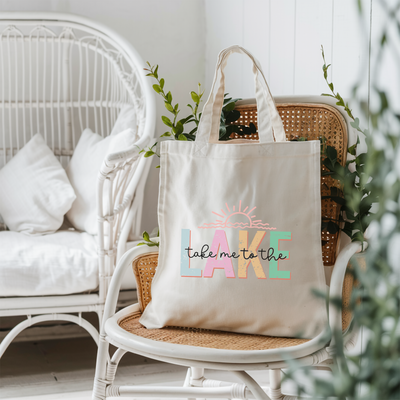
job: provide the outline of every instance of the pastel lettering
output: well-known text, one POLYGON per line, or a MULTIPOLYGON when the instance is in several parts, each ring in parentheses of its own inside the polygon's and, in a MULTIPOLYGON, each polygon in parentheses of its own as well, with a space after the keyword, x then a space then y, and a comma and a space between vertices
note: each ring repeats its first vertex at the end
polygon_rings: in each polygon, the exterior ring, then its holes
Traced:
POLYGON ((275 231, 271 232, 270 241, 270 251, 272 248, 272 253, 268 252, 269 268, 269 278, 274 279, 282 279, 289 280, 291 277, 291 271, 279 271, 279 260, 289 259, 289 252, 285 251, 279 250, 279 240, 292 240, 291 236, 291 232, 283 232, 275 231), (278 254, 278 257, 274 257, 274 254, 278 254))
POLYGON ((180 268, 181 276, 186 277, 202 277, 202 269, 190 268, 190 250, 193 250, 190 248, 191 242, 191 231, 188 229, 181 229, 181 263, 180 268))
POLYGON ((247 275, 248 268, 251 263, 258 279, 267 279, 263 269, 259 257, 258 259, 257 251, 266 233, 262 231, 257 231, 250 246, 248 248, 248 231, 239 231, 239 248, 238 271, 238 277, 246 279, 247 275))
POLYGON ((225 231, 221 230, 216 230, 214 236, 210 251, 210 254, 215 254, 215 257, 210 256, 207 260, 206 265, 204 271, 204 277, 212 277, 215 269, 224 269, 227 278, 235 278, 235 276, 232 263, 231 258, 226 255, 230 253, 225 231), (221 257, 217 258, 218 254, 221 257))

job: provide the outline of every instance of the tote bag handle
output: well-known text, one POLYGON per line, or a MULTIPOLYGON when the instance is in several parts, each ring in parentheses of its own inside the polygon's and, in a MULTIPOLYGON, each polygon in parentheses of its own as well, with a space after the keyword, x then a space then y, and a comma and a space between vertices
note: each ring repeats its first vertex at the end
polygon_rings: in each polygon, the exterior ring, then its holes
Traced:
POLYGON ((259 143, 265 143, 274 141, 274 135, 276 141, 286 141, 286 137, 282 122, 277 110, 267 83, 259 62, 245 49, 237 45, 233 45, 221 51, 218 57, 213 83, 208 100, 204 106, 203 111, 195 141, 199 143, 217 143, 219 139, 219 132, 220 116, 223 105, 225 86, 225 76, 224 72, 229 56, 233 53, 238 53, 246 55, 250 58, 253 63, 253 71, 255 84, 258 113, 258 121, 259 143), (219 75, 220 77, 215 98, 214 95, 219 75))

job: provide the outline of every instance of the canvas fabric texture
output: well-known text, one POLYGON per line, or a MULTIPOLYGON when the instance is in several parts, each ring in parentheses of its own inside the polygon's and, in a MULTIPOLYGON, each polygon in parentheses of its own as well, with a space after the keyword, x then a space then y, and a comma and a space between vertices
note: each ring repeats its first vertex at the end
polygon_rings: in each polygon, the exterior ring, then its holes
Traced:
POLYGON ((191 327, 275 336, 313 338, 327 327, 326 303, 323 299, 315 297, 311 289, 326 290, 320 236, 321 221, 320 192, 320 141, 298 142, 287 142, 282 124, 260 66, 249 52, 238 46, 233 46, 220 52, 210 96, 205 106, 195 142, 165 141, 161 144, 160 186, 158 212, 160 231, 159 263, 152 285, 152 299, 139 321, 148 329, 169 326, 191 327), (219 121, 225 87, 224 71, 229 55, 235 52, 245 54, 252 60, 258 110, 259 143, 242 140, 218 142, 219 121))

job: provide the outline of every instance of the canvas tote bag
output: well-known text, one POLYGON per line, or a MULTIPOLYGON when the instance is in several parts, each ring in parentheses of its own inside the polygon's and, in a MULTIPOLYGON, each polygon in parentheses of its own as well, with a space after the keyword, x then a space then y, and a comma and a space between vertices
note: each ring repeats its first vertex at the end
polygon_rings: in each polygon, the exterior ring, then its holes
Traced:
POLYGON ((165 141, 161 143, 161 159, 158 213, 160 232, 159 262, 152 285, 152 299, 139 321, 147 328, 160 328, 166 326, 194 327, 254 334, 311 338, 323 331, 327 321, 325 301, 312 295, 312 289, 325 290, 325 284, 320 235, 320 141, 296 142, 286 141, 285 132, 260 66, 248 51, 238 46, 232 46, 222 51, 218 59, 212 90, 204 108, 195 141, 165 141), (219 142, 219 125, 225 86, 224 71, 229 55, 235 52, 245 54, 252 60, 258 110, 259 143, 242 140, 219 142))

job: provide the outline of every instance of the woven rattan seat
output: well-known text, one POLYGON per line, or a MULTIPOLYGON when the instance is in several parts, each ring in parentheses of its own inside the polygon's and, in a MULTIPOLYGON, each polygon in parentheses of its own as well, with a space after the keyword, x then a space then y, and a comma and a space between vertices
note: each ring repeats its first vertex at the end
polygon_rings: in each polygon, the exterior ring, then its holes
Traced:
MULTIPOLYGON (((141 310, 145 310, 151 299, 151 288, 152 280, 155 274, 158 263, 158 252, 146 254, 135 259, 132 265, 136 279, 138 300, 141 310)), ((342 296, 342 330, 345 331, 350 325, 352 318, 352 313, 349 308, 352 291, 356 283, 352 274, 348 271, 345 276, 343 285, 342 296)), ((135 334, 152 339, 150 336, 144 336, 148 334, 132 332, 130 326, 128 329, 128 323, 123 320, 120 325, 124 329, 135 334)), ((290 344, 286 346, 280 344, 276 346, 285 347, 292 346, 295 344, 290 344)), ((213 340, 211 335, 207 340, 213 340)), ((208 345, 204 347, 214 347, 208 345)), ((163 340, 155 338, 154 340, 163 340)), ((287 339, 290 340, 298 340, 296 339, 287 339)), ((186 339, 190 339, 188 335, 186 339)), ((167 328, 170 329, 177 329, 175 328, 167 328)), ((276 339, 283 339, 281 338, 273 338, 276 339)), ((193 332, 197 331, 199 330, 193 330, 193 332)), ((262 338, 266 338, 263 335, 262 338)), ((234 340, 232 338, 228 340, 234 340)))
POLYGON ((296 346, 309 341, 308 339, 302 339, 243 334, 194 328, 167 327, 160 329, 148 329, 141 325, 139 321, 141 314, 140 312, 134 312, 119 322, 120 327, 130 333, 147 339, 175 344, 217 349, 236 350, 265 350, 296 346))

